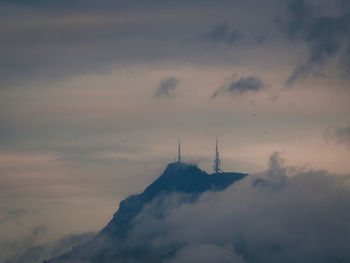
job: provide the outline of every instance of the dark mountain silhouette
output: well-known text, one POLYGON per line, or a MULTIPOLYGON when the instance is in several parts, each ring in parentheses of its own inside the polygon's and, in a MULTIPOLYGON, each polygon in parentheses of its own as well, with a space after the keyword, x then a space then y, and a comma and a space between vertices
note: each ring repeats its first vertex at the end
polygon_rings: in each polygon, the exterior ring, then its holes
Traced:
POLYGON ((230 185, 246 176, 246 174, 238 173, 220 173, 208 174, 200 169, 195 165, 186 164, 181 162, 176 162, 168 165, 163 174, 144 190, 141 194, 129 196, 129 197, 120 202, 119 209, 114 215, 112 219, 102 231, 98 235, 88 242, 82 245, 73 248, 71 252, 56 258, 46 261, 47 263, 66 262, 144 262, 145 257, 148 262, 158 262, 176 252, 177 247, 171 248, 166 251, 153 251, 147 245, 147 240, 144 241, 144 246, 131 249, 124 244, 130 231, 133 227, 135 217, 141 212, 145 205, 151 202, 157 198, 162 198, 174 193, 186 194, 190 197, 184 202, 193 202, 203 193, 207 191, 219 191, 223 190, 230 185))

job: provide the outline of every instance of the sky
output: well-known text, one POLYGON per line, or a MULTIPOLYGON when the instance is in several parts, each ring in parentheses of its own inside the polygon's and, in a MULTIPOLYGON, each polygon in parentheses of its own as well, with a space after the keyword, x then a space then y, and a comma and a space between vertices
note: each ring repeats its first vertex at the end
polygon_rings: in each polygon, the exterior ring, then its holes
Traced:
POLYGON ((350 30, 350 3, 345 0, 293 0, 289 1, 265 0, 249 0, 131 1, 33 1, 0 1, 0 242, 9 248, 1 255, 8 255, 25 246, 25 241, 34 237, 32 243, 51 241, 66 235, 98 231, 109 221, 120 200, 131 194, 140 192, 160 175, 166 164, 175 160, 178 138, 181 142, 183 161, 197 164, 210 173, 215 152, 215 137, 218 136, 223 171, 257 173, 267 169, 269 156, 278 151, 288 165, 317 171, 326 170, 334 176, 350 174, 350 30))

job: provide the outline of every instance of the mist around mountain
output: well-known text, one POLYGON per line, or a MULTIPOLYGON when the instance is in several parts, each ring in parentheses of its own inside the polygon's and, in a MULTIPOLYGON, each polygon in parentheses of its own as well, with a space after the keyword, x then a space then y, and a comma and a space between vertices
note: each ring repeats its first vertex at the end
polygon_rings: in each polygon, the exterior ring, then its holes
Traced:
POLYGON ((129 247, 129 238, 137 224, 140 216, 142 216, 142 211, 149 209, 156 204, 157 208, 153 216, 160 220, 165 217, 167 202, 175 202, 178 207, 187 203, 195 203, 204 192, 210 191, 214 192, 221 191, 230 185, 246 176, 246 174, 240 173, 219 173, 209 174, 199 169, 196 165, 186 164, 182 162, 176 162, 169 164, 161 176, 150 185, 140 194, 133 195, 120 202, 119 208, 105 228, 92 240, 80 246, 74 247, 72 251, 62 256, 48 261, 49 262, 130 262, 160 262, 170 257, 179 249, 178 245, 171 245, 166 248, 156 251, 148 245, 146 240, 136 247, 129 247))
POLYGON ((271 155, 269 170, 265 172, 253 175, 234 173, 207 174, 194 165, 179 163, 169 164, 164 173, 141 194, 131 196, 121 202, 119 209, 105 228, 95 237, 88 242, 76 247, 70 252, 47 261, 51 263, 72 262, 151 262, 177 263, 198 262, 250 262, 254 263, 281 262, 350 262, 350 252, 348 248, 350 241, 350 177, 330 174, 325 171, 314 171, 293 167, 285 167, 278 154, 271 155))
POLYGON ((17 250, 22 252, 18 253, 13 257, 4 261, 6 263, 34 263, 41 262, 46 259, 52 257, 59 256, 70 251, 73 247, 86 242, 92 239, 96 234, 92 232, 86 232, 88 233, 76 234, 71 234, 59 239, 52 242, 42 244, 34 245, 33 247, 34 240, 31 238, 10 244, 10 248, 7 248, 13 250, 17 248, 17 250), (23 250, 21 249, 23 246, 29 248, 23 250))

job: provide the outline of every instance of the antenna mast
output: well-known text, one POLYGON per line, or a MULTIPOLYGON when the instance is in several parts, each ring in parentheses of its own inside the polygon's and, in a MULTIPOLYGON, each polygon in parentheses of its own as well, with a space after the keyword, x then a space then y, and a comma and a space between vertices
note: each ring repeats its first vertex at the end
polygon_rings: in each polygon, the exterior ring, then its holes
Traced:
POLYGON ((178 142, 178 153, 177 162, 181 162, 181 153, 180 140, 178 142))
POLYGON ((218 140, 216 136, 216 151, 214 163, 213 168, 214 173, 218 173, 222 172, 221 165, 220 155, 218 149, 218 140))

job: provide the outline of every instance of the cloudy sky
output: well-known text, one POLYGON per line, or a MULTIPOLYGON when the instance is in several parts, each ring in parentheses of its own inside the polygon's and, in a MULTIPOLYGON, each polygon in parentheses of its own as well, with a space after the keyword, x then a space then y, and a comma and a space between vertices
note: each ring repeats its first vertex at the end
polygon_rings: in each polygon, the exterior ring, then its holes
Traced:
POLYGON ((43 1, 1 0, 0 8, 0 242, 10 248, 2 254, 10 253, 14 243, 33 238, 38 242, 48 241, 68 234, 99 230, 108 222, 121 199, 132 193, 141 191, 158 176, 167 163, 175 160, 178 138, 182 143, 183 160, 197 164, 203 169, 210 171, 214 154, 215 135, 219 140, 224 170, 251 173, 265 170, 270 153, 279 152, 289 165, 314 170, 326 170, 334 174, 350 174, 350 136, 350 3, 345 0, 296 0, 288 1, 266 0, 172 1, 168 0, 132 1, 43 1))

